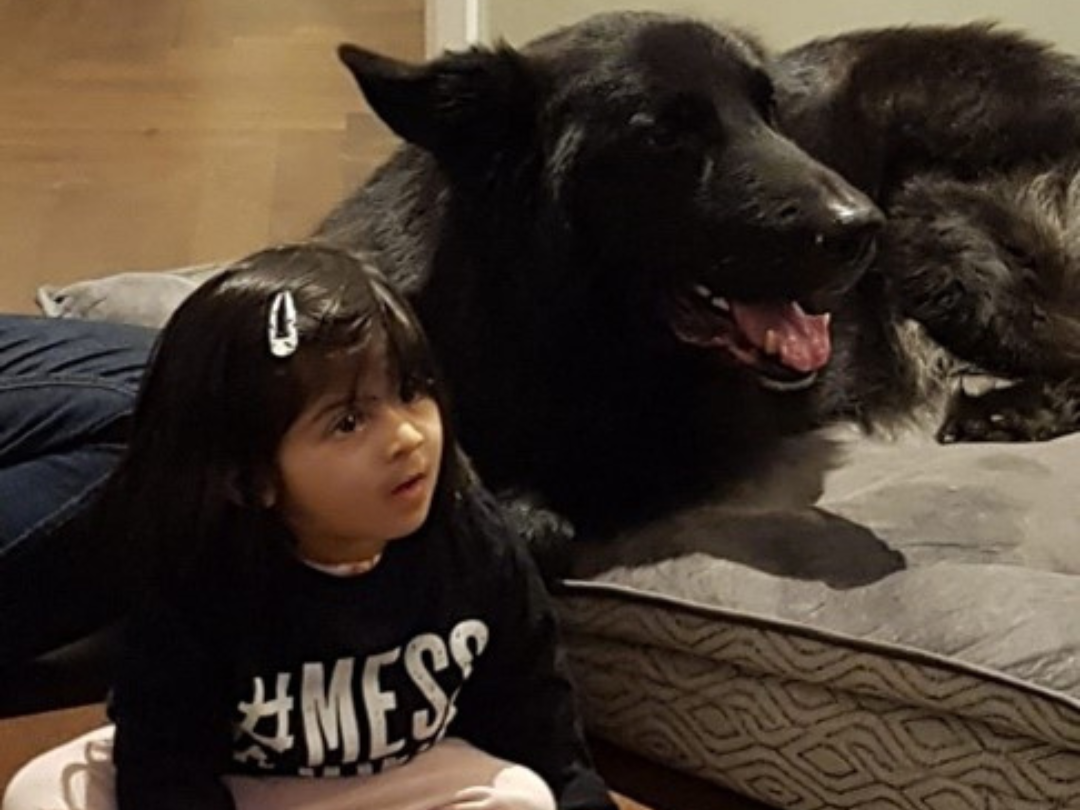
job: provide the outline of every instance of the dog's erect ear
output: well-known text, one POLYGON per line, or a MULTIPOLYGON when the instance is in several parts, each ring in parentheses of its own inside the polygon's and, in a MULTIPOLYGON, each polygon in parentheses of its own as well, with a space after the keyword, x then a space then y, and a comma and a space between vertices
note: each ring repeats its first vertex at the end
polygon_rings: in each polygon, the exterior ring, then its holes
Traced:
POLYGON ((416 65, 403 62, 347 44, 339 47, 338 55, 354 76, 369 104, 380 118, 403 139, 438 155, 445 155, 448 151, 481 153, 531 128, 533 119, 535 88, 524 58, 506 45, 493 50, 480 48, 445 55, 428 63, 416 65))

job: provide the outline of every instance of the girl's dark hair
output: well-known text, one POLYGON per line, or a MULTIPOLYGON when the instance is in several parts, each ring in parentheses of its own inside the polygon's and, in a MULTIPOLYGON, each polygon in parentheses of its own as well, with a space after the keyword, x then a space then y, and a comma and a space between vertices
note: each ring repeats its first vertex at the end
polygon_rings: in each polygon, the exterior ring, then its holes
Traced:
POLYGON ((137 402, 128 450, 105 490, 102 503, 107 529, 121 534, 134 559, 144 560, 153 584, 184 579, 184 575, 223 556, 253 553, 266 540, 252 535, 275 530, 275 520, 260 504, 260 496, 272 478, 279 441, 309 400, 323 392, 343 362, 354 363, 358 380, 368 371, 373 349, 386 354, 389 372, 404 392, 423 391, 436 399, 444 424, 444 450, 429 522, 442 521, 453 530, 453 511, 470 481, 468 469, 456 447, 447 400, 421 327, 409 304, 365 258, 314 242, 266 249, 240 261, 199 287, 175 312, 158 339, 137 402), (268 342, 272 299, 289 290, 295 303, 299 347, 289 357, 275 357, 268 342))

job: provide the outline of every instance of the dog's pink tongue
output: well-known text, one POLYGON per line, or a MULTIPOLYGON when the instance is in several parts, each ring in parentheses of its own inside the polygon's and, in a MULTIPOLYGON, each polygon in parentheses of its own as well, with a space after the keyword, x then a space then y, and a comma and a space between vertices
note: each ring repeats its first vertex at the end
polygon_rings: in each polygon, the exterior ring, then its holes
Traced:
POLYGON ((768 356, 765 350, 769 330, 775 332, 777 348, 774 354, 784 365, 802 372, 816 371, 826 365, 831 353, 828 315, 807 315, 796 302, 783 303, 747 304, 732 301, 731 305, 733 317, 739 328, 753 345, 768 356))

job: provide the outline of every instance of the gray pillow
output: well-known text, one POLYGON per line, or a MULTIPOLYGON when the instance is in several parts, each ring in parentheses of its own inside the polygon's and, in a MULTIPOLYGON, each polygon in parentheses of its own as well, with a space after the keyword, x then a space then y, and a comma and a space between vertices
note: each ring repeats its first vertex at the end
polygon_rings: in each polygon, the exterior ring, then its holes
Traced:
POLYGON ((37 303, 44 314, 52 317, 85 319, 126 323, 152 327, 162 327, 176 307, 199 285, 227 265, 215 263, 157 272, 136 271, 113 274, 60 287, 45 285, 37 290, 37 303))

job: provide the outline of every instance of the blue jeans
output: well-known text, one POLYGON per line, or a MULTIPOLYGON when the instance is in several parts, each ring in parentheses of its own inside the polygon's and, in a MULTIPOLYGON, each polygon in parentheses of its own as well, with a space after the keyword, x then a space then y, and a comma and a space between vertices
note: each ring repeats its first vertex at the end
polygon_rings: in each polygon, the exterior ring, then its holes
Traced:
POLYGON ((108 547, 108 538, 90 536, 80 528, 94 495, 115 465, 123 447, 138 386, 156 332, 151 330, 114 324, 0 315, 0 665, 65 643, 105 621, 118 607, 110 595, 110 579, 121 550, 108 547))

